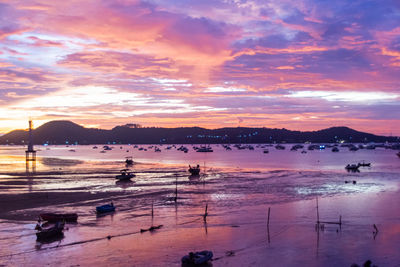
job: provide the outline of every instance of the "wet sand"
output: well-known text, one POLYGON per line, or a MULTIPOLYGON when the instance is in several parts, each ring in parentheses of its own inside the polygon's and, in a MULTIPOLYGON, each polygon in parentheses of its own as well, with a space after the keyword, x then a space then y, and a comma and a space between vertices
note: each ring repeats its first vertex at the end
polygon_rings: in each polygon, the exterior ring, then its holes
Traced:
POLYGON ((373 169, 363 173, 353 173, 300 169, 265 170, 256 168, 244 169, 212 167, 199 177, 188 177, 185 165, 137 163, 134 167, 136 175, 132 183, 116 183, 114 176, 122 161, 80 161, 72 162, 61 158, 39 161, 35 173, 26 173, 18 158, 13 158, 10 164, 15 167, 6 166, 0 173, 0 187, 7 189, 0 196, 0 246, 1 250, 0 264, 15 266, 59 265, 64 266, 180 266, 180 258, 190 251, 212 250, 214 254, 213 266, 349 266, 353 263, 361 264, 368 259, 378 266, 399 266, 400 258, 398 251, 400 240, 400 210, 396 205, 400 202, 399 179, 396 171, 373 169), (78 224, 68 224, 62 239, 47 243, 36 242, 34 226, 38 214, 43 211, 66 212, 79 212, 78 224), (319 213, 321 220, 336 221, 342 216, 342 226, 325 224, 323 230, 316 231, 316 196, 319 200, 319 213), (102 216, 95 215, 94 207, 112 201, 118 207, 115 213, 102 216), (153 232, 140 233, 140 229, 162 224, 163 227, 153 232), (271 208, 270 224, 267 228, 267 208, 271 208), (208 207, 207 221, 202 220, 206 203, 208 207), (178 185, 178 200, 174 202, 176 181, 178 185), (377 225, 379 233, 374 235, 373 223, 377 225), (356 184, 345 184, 347 180, 357 180, 356 184), (154 205, 154 217, 150 216, 154 205))

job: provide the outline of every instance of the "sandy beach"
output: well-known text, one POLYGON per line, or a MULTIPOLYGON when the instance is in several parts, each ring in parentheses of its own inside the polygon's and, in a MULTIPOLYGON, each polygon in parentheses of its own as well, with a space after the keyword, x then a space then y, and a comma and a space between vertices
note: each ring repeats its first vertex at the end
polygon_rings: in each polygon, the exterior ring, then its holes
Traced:
MULTIPOLYGON (((375 161, 373 167, 357 173, 349 173, 333 168, 349 158, 354 158, 354 154, 343 154, 340 159, 332 160, 333 155, 328 153, 308 155, 306 161, 299 157, 295 165, 289 167, 279 157, 298 157, 288 151, 280 152, 261 168, 257 165, 248 163, 259 156, 260 151, 245 154, 235 151, 228 155, 217 149, 212 159, 204 158, 200 160, 195 152, 191 161, 203 162, 206 167, 199 177, 190 177, 187 172, 187 159, 174 154, 176 160, 172 162, 164 150, 160 156, 135 153, 136 162, 133 167, 136 177, 129 183, 116 183, 115 178, 119 168, 123 167, 122 152, 110 152, 108 160, 96 159, 97 154, 90 154, 88 148, 84 147, 78 157, 67 152, 67 148, 53 148, 39 159, 34 172, 26 169, 25 162, 18 149, 3 152, 0 179, 1 194, 0 199, 1 210, 0 215, 1 249, 0 264, 7 266, 36 266, 40 265, 83 266, 181 266, 180 259, 190 251, 211 250, 214 254, 213 266, 349 266, 353 263, 363 264, 368 259, 378 266, 399 266, 400 258, 398 252, 400 241, 400 211, 396 205, 400 202, 398 168, 395 161, 377 160, 391 156, 387 151, 370 152, 375 161), (78 224, 68 224, 62 239, 47 243, 37 243, 34 228, 38 214, 44 212, 75 212, 79 213, 78 224), (116 213, 104 216, 97 216, 93 208, 111 201, 117 206, 116 213), (316 232, 316 200, 318 196, 320 221, 338 222, 341 216, 342 225, 327 224, 316 232), (163 225, 160 229, 150 232, 140 232, 153 225, 163 225), (227 167, 225 160, 215 161, 216 157, 227 158, 233 163, 227 167), (243 155, 248 162, 233 161, 243 155), (271 211, 269 227, 267 227, 268 207, 271 211), (205 222, 203 216, 207 204, 208 214, 205 222), (322 168, 312 167, 313 163, 326 166, 322 168), (178 190, 178 199, 174 201, 176 186, 178 190), (375 224, 379 230, 378 234, 373 234, 375 224), (355 185, 344 181, 356 181, 355 185), (154 216, 150 215, 153 204, 154 216), (280 164, 281 169, 273 167, 280 164)), ((359 156, 368 159, 369 153, 359 156)))

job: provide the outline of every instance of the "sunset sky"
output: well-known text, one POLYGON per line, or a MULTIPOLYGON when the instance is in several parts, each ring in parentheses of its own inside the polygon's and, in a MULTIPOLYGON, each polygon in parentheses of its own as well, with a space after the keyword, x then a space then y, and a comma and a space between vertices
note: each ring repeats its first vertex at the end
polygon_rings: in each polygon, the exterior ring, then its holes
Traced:
POLYGON ((208 0, 140 1, 122 0, 84 1, 0 0, 0 134, 15 129, 27 128, 29 118, 33 119, 35 127, 51 120, 70 120, 87 127, 109 128, 128 123, 165 127, 194 126, 213 128, 241 126, 283 128, 294 130, 315 130, 335 126, 348 126, 357 130, 386 135, 400 135, 400 0, 337 0, 333 1, 315 0, 244 1, 234 0, 212 1, 208 0))

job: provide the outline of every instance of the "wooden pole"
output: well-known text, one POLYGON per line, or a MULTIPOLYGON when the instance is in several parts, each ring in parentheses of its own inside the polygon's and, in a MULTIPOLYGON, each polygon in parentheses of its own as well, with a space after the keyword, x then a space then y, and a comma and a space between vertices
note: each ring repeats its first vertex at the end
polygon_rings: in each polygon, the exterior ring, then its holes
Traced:
POLYGON ((270 206, 268 209, 267 227, 268 241, 269 244, 270 242, 270 235, 269 228, 270 214, 270 206))
POLYGON ((176 177, 176 183, 175 196, 175 202, 177 202, 178 189, 177 188, 178 183, 177 182, 177 175, 176 177))
POLYGON ((318 197, 316 198, 317 210, 317 224, 321 223, 320 222, 319 217, 319 212, 318 201, 318 197))
POLYGON ((153 208, 154 204, 154 200, 152 200, 151 214, 152 219, 154 216, 154 206, 153 208))
POLYGON ((206 223, 206 218, 208 214, 207 210, 208 212, 208 203, 206 203, 205 212, 203 216, 203 219, 206 223))

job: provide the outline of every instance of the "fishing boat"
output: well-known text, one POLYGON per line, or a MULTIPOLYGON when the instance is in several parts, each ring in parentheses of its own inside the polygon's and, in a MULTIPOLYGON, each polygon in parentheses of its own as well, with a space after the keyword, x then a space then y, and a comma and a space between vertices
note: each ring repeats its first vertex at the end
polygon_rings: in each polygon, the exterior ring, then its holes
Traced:
POLYGON ((277 145, 274 147, 278 150, 285 150, 286 147, 282 145, 277 145))
POLYGON ((198 152, 213 152, 213 150, 210 146, 206 147, 207 146, 203 146, 199 148, 195 151, 198 152))
POLYGON ((129 172, 129 169, 122 169, 121 171, 120 169, 120 174, 116 176, 116 179, 121 180, 119 181, 124 180, 129 180, 134 177, 136 177, 134 176, 136 175, 131 172, 129 172))
POLYGON ((182 264, 189 265, 201 265, 206 263, 211 260, 212 260, 213 254, 211 251, 208 251, 204 250, 206 251, 195 252, 191 252, 187 255, 181 258, 182 264))
POLYGON ((63 222, 56 222, 56 223, 53 227, 45 229, 42 229, 41 226, 36 234, 37 238, 38 241, 45 240, 63 235, 64 224, 66 224, 63 222))
POLYGON ((127 156, 125 161, 126 165, 132 165, 133 164, 133 160, 132 156, 128 156, 128 158, 127 156))
POLYGON ((97 206, 96 208, 96 212, 99 214, 104 213, 113 212, 115 211, 115 207, 112 202, 111 204, 106 204, 101 206, 97 206))
POLYGON ((347 164, 345 168, 346 170, 351 171, 357 171, 359 168, 360 167, 359 164, 347 164))
POLYGON ((371 167, 371 163, 368 163, 363 160, 363 161, 357 164, 361 167, 371 167))
POLYGON ((79 216, 75 213, 43 213, 39 215, 41 216, 40 217, 43 221, 54 222, 64 221, 69 222, 76 222, 78 217, 79 216))
POLYGON ((191 167, 189 164, 189 168, 188 170, 191 174, 192 175, 199 175, 200 171, 200 166, 198 165, 195 167, 191 167))

